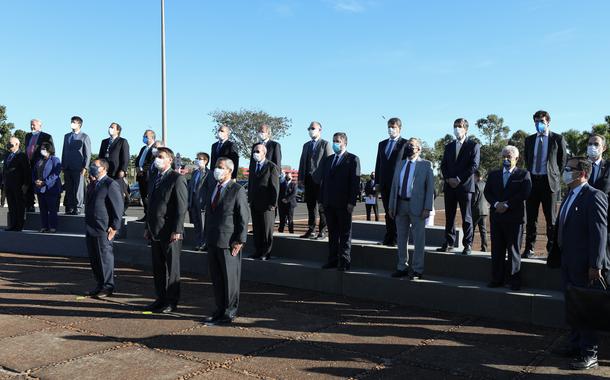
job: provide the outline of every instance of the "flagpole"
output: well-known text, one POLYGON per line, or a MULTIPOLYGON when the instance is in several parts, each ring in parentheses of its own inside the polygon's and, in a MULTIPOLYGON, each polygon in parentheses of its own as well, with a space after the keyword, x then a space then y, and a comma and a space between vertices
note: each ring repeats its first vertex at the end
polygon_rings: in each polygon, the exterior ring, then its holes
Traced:
POLYGON ((164 145, 167 146, 167 131, 166 126, 167 122, 166 107, 166 73, 165 50, 165 12, 164 8, 165 0, 161 0, 161 52, 162 74, 162 140, 164 145))

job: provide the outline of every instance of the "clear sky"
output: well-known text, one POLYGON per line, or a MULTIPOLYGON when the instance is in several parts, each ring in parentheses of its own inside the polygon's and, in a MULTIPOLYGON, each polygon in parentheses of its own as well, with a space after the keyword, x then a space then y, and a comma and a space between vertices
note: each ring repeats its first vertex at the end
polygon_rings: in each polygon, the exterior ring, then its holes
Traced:
MULTIPOLYGON (((383 117, 399 116, 403 121, 403 137, 418 136, 430 144, 452 130, 453 119, 464 116, 472 123, 490 113, 501 115, 512 130, 534 131, 531 116, 540 107, 551 113, 553 130, 586 129, 610 113, 610 0, 414 1, 382 0, 166 0, 169 147, 189 157, 213 144, 211 110, 257 109, 293 119, 291 135, 281 141, 285 163, 296 167, 309 121, 320 120, 325 139, 337 130, 349 133, 348 150, 360 156, 364 173, 373 169, 377 143, 388 136, 383 117)), ((69 131, 69 117, 77 113, 85 120, 83 130, 89 134, 96 152, 112 120, 121 124, 135 154, 141 146, 142 131, 149 127, 161 133, 160 37, 160 0, 106 0, 102 1, 64 0, 0 0, 3 23, 0 68, 0 104, 7 105, 9 118, 19 129, 28 129, 30 118, 42 118, 44 129, 54 135, 60 152, 62 135, 69 131)))

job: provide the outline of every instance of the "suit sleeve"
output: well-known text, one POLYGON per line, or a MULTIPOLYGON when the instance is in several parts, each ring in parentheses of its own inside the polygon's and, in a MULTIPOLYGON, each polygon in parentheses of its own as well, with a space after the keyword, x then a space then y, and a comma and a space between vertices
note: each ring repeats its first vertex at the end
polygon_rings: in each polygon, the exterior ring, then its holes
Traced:
POLYGON ((282 159, 281 144, 277 142, 275 147, 272 161, 277 165, 280 170, 281 170, 281 161, 282 159))
POLYGON ((350 188, 350 193, 349 204, 356 205, 357 201, 358 194, 360 193, 360 166, 359 157, 355 156, 352 164, 352 168, 353 172, 351 185, 350 188))
POLYGON ((64 142, 62 150, 61 162, 62 164, 62 169, 65 169, 66 160, 65 158, 66 152, 68 148, 68 140, 66 136, 64 136, 64 142))
POLYGON ((562 135, 557 134, 560 136, 560 143, 558 147, 557 156, 557 163, 560 174, 561 173, 565 167, 567 162, 567 145, 565 140, 562 135))
POLYGON ((106 141, 107 140, 102 140, 101 144, 100 145, 98 156, 98 158, 102 158, 105 157, 105 153, 104 151, 108 148, 106 147, 105 149, 106 141))
POLYGON ((184 221, 188 206, 188 192, 186 180, 183 175, 178 175, 176 183, 174 187, 175 194, 176 198, 176 218, 172 222, 172 230, 174 233, 178 233, 182 234, 184 231, 184 221))
POLYGON ((528 171, 531 171, 530 164, 529 166, 530 159, 529 154, 530 156, 530 140, 531 140, 528 135, 525 140, 524 147, 523 158, 525 163, 525 167, 526 167, 528 171))
POLYGON ((326 157, 330 156, 334 154, 331 144, 331 142, 327 142, 327 143, 324 150, 325 154, 325 158, 326 157))
POLYGON ((303 148, 299 162, 298 177, 298 182, 303 183, 305 178, 305 172, 304 174, 305 169, 305 165, 306 153, 305 147, 303 147, 303 148))
POLYGON ((381 146, 382 142, 379 142, 378 145, 375 167, 376 181, 378 185, 380 181, 382 176, 381 169, 381 157, 380 153, 382 149, 381 150, 381 146))
POLYGON ((450 178, 448 173, 447 170, 447 153, 449 146, 449 144, 446 144, 444 148, 443 155, 440 166, 441 172, 444 180, 450 178))
POLYGON ((125 139, 123 139, 122 150, 121 148, 120 156, 120 160, 118 169, 119 171, 123 171, 126 176, 128 170, 130 155, 130 150, 128 141, 125 139))
POLYGON ((250 215, 249 214, 249 208, 247 200, 245 191, 243 188, 239 187, 236 195, 234 213, 234 234, 231 239, 231 243, 235 242, 240 243, 245 243, 247 239, 247 229, 250 215))
POLYGON ((49 138, 48 141, 51 146, 53 146, 54 150, 55 148, 53 140, 52 135, 48 134, 49 138))
POLYGON ((55 157, 52 157, 53 167, 48 177, 45 178, 45 185, 48 189, 54 186, 56 182, 60 180, 61 167, 61 163, 59 159, 55 157))
POLYGON ((119 230, 121 227, 121 221, 124 209, 124 201, 120 187, 119 182, 112 180, 108 189, 108 200, 106 203, 108 208, 109 216, 109 226, 115 230, 119 230))
POLYGON ((83 164, 84 164, 83 168, 88 168, 90 164, 91 156, 91 142, 89 136, 87 135, 84 140, 83 143, 83 154, 84 160, 83 164))
POLYGON ((321 186, 326 169, 325 169, 327 158, 323 157, 315 171, 312 174, 312 178, 315 183, 321 186))
POLYGON ((229 154, 229 158, 233 161, 234 165, 234 170, 232 174, 233 179, 237 178, 237 175, 239 171, 239 155, 236 144, 232 142, 231 146, 231 150, 229 154))
POLYGON ((606 257, 607 229, 607 217, 608 201, 606 195, 599 191, 595 191, 593 199, 589 204, 588 223, 589 221, 589 246, 590 251, 588 252, 589 258, 589 267, 597 269, 603 269, 606 257))
POLYGON ((271 166, 270 181, 270 195, 269 193, 270 199, 270 206, 277 207, 279 194, 279 167, 274 164, 271 166))
POLYGON ((24 152, 22 162, 23 169, 23 173, 24 177, 23 176, 24 183, 22 184, 29 188, 33 185, 31 180, 32 176, 32 172, 31 170, 29 161, 26 154, 24 152))
POLYGON ((484 191, 483 193, 487 201, 490 205, 491 208, 495 209, 495 204, 500 201, 494 192, 493 189, 495 182, 497 182, 496 173, 498 172, 492 172, 489 176, 485 186, 484 191))
POLYGON ((434 195, 434 186, 435 188, 433 169, 432 171, 431 163, 427 166, 426 187, 425 189, 426 193, 424 199, 424 210, 428 210, 433 211, 434 195))

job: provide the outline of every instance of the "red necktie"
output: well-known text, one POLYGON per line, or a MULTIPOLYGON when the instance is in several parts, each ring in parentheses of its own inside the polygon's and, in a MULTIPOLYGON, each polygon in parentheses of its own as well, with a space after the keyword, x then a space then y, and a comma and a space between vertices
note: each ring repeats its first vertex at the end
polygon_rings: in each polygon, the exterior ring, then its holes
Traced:
POLYGON ((213 200, 211 204, 212 210, 215 210, 217 206, 220 199, 221 192, 222 188, 222 184, 220 184, 217 186, 217 190, 213 200))

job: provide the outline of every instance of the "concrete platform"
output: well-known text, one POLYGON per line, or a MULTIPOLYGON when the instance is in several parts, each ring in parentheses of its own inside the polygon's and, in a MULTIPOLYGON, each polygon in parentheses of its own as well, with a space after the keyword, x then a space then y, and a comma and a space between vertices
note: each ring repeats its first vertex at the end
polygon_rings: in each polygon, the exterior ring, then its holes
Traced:
MULTIPOLYGON (((58 231, 63 233, 72 234, 85 234, 85 219, 84 215, 80 215, 76 216, 72 215, 66 215, 61 212, 58 216, 58 231)), ((39 231, 41 227, 41 219, 39 213, 26 213, 26 218, 24 226, 25 230, 39 231)), ((136 221, 138 218, 134 216, 124 216, 122 219, 123 228, 119 231, 118 238, 125 238, 127 235, 127 226, 129 222, 136 221)))
MULTIPOLYGON (((379 242, 383 241, 385 233, 385 222, 363 221, 353 221, 352 228, 352 235, 353 239, 379 242)), ((446 242, 444 226, 428 226, 426 229, 426 245, 433 246, 441 246, 446 242)), ((456 228, 456 241, 453 248, 463 249, 462 240, 463 234, 461 228, 456 228)), ((410 239, 410 243, 412 243, 412 239, 410 239)))

